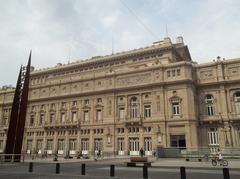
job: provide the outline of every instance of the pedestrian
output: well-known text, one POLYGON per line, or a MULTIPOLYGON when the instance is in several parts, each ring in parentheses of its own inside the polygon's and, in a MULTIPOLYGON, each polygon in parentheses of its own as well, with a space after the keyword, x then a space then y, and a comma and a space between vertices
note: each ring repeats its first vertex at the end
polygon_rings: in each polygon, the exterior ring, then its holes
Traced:
POLYGON ((96 147, 94 155, 94 160, 97 161, 98 157, 98 149, 96 147))
POLYGON ((223 157, 219 148, 217 151, 218 156, 218 160, 221 162, 223 159, 223 157))
POLYGON ((143 149, 141 147, 140 152, 140 156, 143 157, 144 153, 143 149))

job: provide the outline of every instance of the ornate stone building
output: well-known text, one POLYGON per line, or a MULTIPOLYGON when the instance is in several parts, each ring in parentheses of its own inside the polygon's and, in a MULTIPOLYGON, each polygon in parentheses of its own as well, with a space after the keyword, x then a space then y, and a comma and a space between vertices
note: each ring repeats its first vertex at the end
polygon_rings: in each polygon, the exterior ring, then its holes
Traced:
MULTIPOLYGON (((178 37, 175 44, 168 38, 155 43, 151 46, 111 55, 94 57, 90 59, 65 65, 59 64, 55 67, 39 70, 32 70, 26 126, 23 149, 28 152, 35 151, 42 154, 45 149, 49 154, 56 152, 62 154, 79 152, 83 154, 91 154, 97 149, 119 155, 138 155, 140 148, 144 149, 146 155, 150 155, 158 147, 179 147, 190 150, 205 147, 209 148, 213 151, 217 148, 240 148, 240 59, 225 60, 219 58, 212 62, 201 64, 192 61, 188 48, 183 42, 183 37, 178 37)), ((4 150, 10 112, 14 89, 5 88, 0 91, 0 150, 4 150)))

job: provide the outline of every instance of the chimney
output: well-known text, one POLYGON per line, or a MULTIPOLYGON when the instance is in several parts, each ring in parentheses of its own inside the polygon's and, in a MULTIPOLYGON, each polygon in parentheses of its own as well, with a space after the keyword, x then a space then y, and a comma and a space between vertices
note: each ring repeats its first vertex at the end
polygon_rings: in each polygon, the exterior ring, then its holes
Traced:
POLYGON ((179 44, 179 43, 184 44, 183 39, 183 37, 182 36, 178 36, 176 39, 176 43, 179 44))
POLYGON ((169 37, 165 37, 164 39, 164 43, 171 43, 171 39, 169 37))

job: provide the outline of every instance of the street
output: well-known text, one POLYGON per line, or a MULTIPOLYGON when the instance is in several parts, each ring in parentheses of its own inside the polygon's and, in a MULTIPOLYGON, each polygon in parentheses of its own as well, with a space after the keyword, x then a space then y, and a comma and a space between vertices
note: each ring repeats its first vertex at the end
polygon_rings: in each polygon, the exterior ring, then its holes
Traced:
MULTIPOLYGON (((143 178, 142 167, 125 167, 123 163, 118 161, 110 160, 105 161, 96 161, 98 162, 90 161, 83 161, 86 165, 86 176, 81 176, 81 162, 65 163, 60 163, 60 174, 55 174, 56 168, 56 163, 34 163, 33 168, 33 172, 29 174, 28 170, 29 164, 27 163, 4 163, 0 164, 0 179, 5 179, 28 178, 26 179, 35 178, 74 178, 94 178, 100 178, 98 179, 110 178, 110 165, 113 164, 115 165, 115 178, 123 179, 128 178, 132 179, 143 178)), ((187 179, 223 179, 222 169, 208 169, 210 170, 202 169, 190 169, 186 168, 186 173, 187 179)), ((180 169, 176 168, 162 168, 152 167, 148 169, 148 177, 152 179, 180 179, 180 169)), ((230 179, 240 179, 240 170, 230 170, 230 179)))

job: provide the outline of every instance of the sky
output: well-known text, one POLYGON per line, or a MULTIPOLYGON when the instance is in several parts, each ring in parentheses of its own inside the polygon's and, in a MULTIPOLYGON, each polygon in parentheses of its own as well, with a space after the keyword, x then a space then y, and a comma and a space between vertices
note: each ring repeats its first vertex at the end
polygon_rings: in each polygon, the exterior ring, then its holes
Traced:
POLYGON ((168 35, 174 44, 177 36, 183 36, 185 44, 188 45, 193 61, 200 63, 208 62, 214 60, 218 56, 228 59, 235 58, 240 58, 240 0, 9 0, 5 1, 0 1, 0 87, 4 85, 11 85, 15 86, 20 65, 27 63, 29 52, 32 48, 32 65, 37 69, 56 66, 57 63, 67 63, 86 59, 95 56, 111 54, 113 52, 120 52, 151 45, 153 42, 161 40, 168 35))

